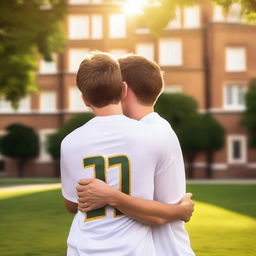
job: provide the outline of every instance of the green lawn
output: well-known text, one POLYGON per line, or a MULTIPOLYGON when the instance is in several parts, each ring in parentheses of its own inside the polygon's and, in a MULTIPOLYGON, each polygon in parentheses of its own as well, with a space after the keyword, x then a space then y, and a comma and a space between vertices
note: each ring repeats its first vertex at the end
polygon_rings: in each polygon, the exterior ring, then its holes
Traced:
MULTIPOLYGON (((59 186, 54 184, 33 186, 33 187, 22 186, 18 187, 15 185, 29 184, 52 183, 56 183, 56 179, 47 181, 47 179, 32 181, 32 179, 12 180, 0 180, 0 220, 0 256, 61 256, 65 255, 66 247, 66 239, 72 219, 71 215, 65 212, 60 191, 59 186), (11 184, 16 187, 7 187, 11 184)), ((256 195, 256 185, 189 185, 187 190, 193 192, 196 203, 196 211, 192 220, 187 226, 190 234, 192 246, 198 256, 252 256, 256 255, 256 205, 254 196, 256 195)))

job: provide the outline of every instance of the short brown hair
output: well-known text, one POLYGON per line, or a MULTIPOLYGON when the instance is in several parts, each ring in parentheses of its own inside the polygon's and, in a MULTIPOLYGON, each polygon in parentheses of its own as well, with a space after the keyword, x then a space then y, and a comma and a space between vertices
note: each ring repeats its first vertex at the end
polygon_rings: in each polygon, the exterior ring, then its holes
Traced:
POLYGON ((103 107, 110 104, 115 104, 120 102, 122 93, 122 78, 119 63, 109 55, 105 53, 101 52, 91 52, 83 61, 80 65, 77 75, 76 79, 77 85, 81 92, 92 105, 96 107, 103 107))
POLYGON ((160 68, 155 62, 148 59, 138 55, 130 54, 123 57, 118 60, 120 65, 123 81, 125 81, 134 93, 139 101, 141 103, 145 105, 151 105, 155 103, 158 97, 162 91, 164 85, 162 73, 160 68))

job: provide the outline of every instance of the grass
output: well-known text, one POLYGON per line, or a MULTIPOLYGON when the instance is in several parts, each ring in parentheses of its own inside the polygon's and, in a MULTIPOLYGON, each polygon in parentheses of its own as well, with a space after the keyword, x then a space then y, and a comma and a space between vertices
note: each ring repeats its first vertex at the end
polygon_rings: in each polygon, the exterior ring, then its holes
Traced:
MULTIPOLYGON (((72 219, 72 215, 66 213, 63 207, 62 198, 59 187, 52 184, 48 186, 46 185, 17 187, 17 185, 29 184, 33 183, 31 179, 13 180, 9 182, 11 183, 0 181, 0 216, 0 255, 7 256, 61 256, 65 255, 66 247, 66 240, 72 219), (11 184, 16 187, 6 187, 11 184)), ((256 206, 254 197, 256 190, 256 185, 189 185, 187 190, 193 192, 196 203, 196 211, 192 220, 187 224, 187 228, 190 234, 192 246, 198 256, 252 256, 256 255, 256 206)), ((44 180, 36 180, 36 184, 45 183, 56 183, 56 182, 44 180)))

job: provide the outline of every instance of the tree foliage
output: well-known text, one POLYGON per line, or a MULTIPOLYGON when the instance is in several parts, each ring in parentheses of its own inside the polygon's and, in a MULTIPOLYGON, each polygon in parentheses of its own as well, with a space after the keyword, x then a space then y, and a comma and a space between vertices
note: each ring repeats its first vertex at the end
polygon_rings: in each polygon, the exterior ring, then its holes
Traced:
POLYGON ((40 148, 39 143, 39 135, 35 132, 33 128, 25 126, 21 124, 12 124, 6 128, 7 132, 8 133, 1 138, 0 145, 1 153, 5 156, 12 158, 18 159, 18 163, 19 177, 23 176, 24 166, 29 158, 33 158, 38 156, 40 148))
POLYGON ((61 127, 59 129, 56 133, 54 133, 48 137, 47 142, 47 149, 49 153, 54 160, 58 160, 60 157, 60 146, 63 139, 70 133, 87 122, 95 116, 91 113, 84 113, 82 114, 78 114, 74 116, 70 119, 61 127))
POLYGON ((250 83, 249 89, 245 96, 246 107, 246 111, 244 113, 242 118, 242 122, 247 129, 249 134, 249 145, 254 148, 256 148, 256 78, 254 79, 252 79, 250 83))
POLYGON ((47 60, 51 60, 51 53, 61 51, 64 40, 64 36, 62 20, 66 7, 66 0, 0 0, 0 71, 0 95, 11 101, 14 107, 17 107, 19 100, 27 94, 36 90, 37 88, 35 79, 35 75, 40 54, 47 60))
POLYGON ((188 175, 191 179, 193 176, 193 164, 197 156, 201 152, 207 153, 206 154, 208 162, 207 172, 207 176, 211 177, 212 173, 211 164, 213 160, 213 152, 220 149, 224 146, 225 130, 211 115, 198 113, 197 106, 197 102, 192 97, 182 94, 161 94, 155 108, 156 111, 171 124, 179 139, 182 149, 189 164, 187 169, 188 175))
MULTIPOLYGON (((167 25, 169 21, 174 19, 176 15, 176 9, 179 7, 183 8, 187 6, 191 6, 197 4, 201 2, 205 2, 208 0, 166 0, 158 1, 156 0, 157 4, 145 9, 144 15, 139 18, 139 22, 146 26, 150 28, 153 35, 159 36, 167 25)), ((208 1, 214 3, 212 4, 217 4, 223 7, 224 13, 228 13, 232 4, 237 3, 241 4, 241 14, 245 20, 250 23, 256 23, 256 0, 210 0, 208 1)))

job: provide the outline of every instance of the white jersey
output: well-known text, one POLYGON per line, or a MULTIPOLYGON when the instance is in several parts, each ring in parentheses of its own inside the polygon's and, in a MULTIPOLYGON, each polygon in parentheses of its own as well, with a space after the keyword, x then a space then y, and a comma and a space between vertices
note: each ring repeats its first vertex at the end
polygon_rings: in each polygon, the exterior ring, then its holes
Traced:
MULTIPOLYGON (((157 138, 151 129, 151 125, 130 119, 122 115, 113 115, 115 116, 96 117, 71 133, 63 140, 61 147, 61 168, 62 190, 63 195, 67 200, 77 203, 77 198, 76 187, 79 180, 83 179, 96 177, 105 181, 113 188, 118 189, 135 197, 152 200, 154 195, 154 181, 155 171, 160 162, 164 162, 163 155, 166 150, 165 146, 165 141, 157 138)), ((151 227, 124 216, 118 211, 110 207, 106 207, 86 214, 79 211, 75 216, 70 231, 68 239, 68 256, 159 256, 155 251, 153 240, 151 227)))
MULTIPOLYGON (((168 122, 156 113, 150 113, 140 120, 143 122, 148 123, 159 129, 159 134, 165 137, 168 142, 169 140, 169 150, 170 160, 168 164, 161 164, 156 172, 154 186, 155 184, 154 199, 165 203, 172 204, 179 202, 181 198, 185 195, 185 174, 184 163, 181 148, 177 137, 175 133, 168 122)), ((185 229, 183 221, 176 221, 159 226, 153 226, 153 236, 155 247, 157 252, 157 256, 191 256, 195 255, 191 248, 188 234, 185 229)))

